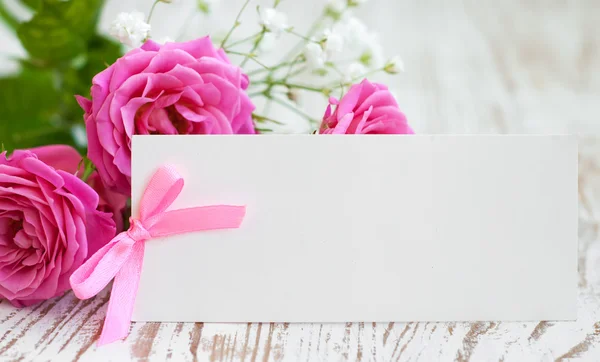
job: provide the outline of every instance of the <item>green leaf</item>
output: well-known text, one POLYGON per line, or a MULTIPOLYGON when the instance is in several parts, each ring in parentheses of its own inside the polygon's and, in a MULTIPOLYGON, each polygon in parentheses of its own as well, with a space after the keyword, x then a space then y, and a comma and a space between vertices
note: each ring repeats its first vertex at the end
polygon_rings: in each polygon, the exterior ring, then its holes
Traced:
POLYGON ((78 34, 74 33, 68 28, 64 26, 60 18, 49 16, 36 16, 31 20, 21 25, 17 30, 17 34, 23 46, 32 57, 49 62, 53 62, 70 59, 81 53, 85 50, 85 44, 82 38, 78 34))
POLYGON ((31 69, 23 69, 20 74, 4 78, 0 78, 0 88, 2 91, 0 98, 0 119, 21 117, 28 118, 43 116, 48 116, 55 112, 58 106, 58 100, 55 94, 55 87, 53 74, 49 71, 43 71, 31 69))
POLYGON ((96 74, 107 68, 107 66, 114 63, 123 54, 121 44, 118 43, 108 38, 99 35, 95 35, 90 38, 88 45, 88 50, 87 61, 80 71, 79 75, 82 81, 88 86, 91 84, 91 80, 96 74))
POLYGON ((26 68, 21 74, 12 77, 0 78, 0 88, 2 92, 0 99, 0 141, 8 150, 31 147, 52 143, 63 143, 72 144, 72 139, 69 129, 65 126, 61 126, 54 117, 58 111, 59 105, 59 100, 56 92, 52 73, 47 71, 38 71, 26 68))
POLYGON ((95 34, 90 40, 88 44, 88 52, 83 64, 78 67, 71 67, 65 70, 63 74, 63 83, 61 87, 63 102, 65 104, 64 115, 67 121, 71 122, 76 121, 83 121, 81 109, 75 100, 74 95, 81 95, 89 97, 92 78, 100 72, 106 69, 107 65, 115 62, 122 54, 122 50, 121 45, 107 38, 95 34))
POLYGON ((32 57, 50 63, 54 63, 71 59, 85 51, 87 40, 94 32, 103 0, 72 0, 68 1, 54 0, 41 0, 38 11, 31 20, 20 25, 17 30, 17 34, 23 46, 32 57))
POLYGON ((64 21, 65 21, 67 27, 78 33, 83 37, 87 39, 94 33, 104 0, 72 0, 68 1, 58 0, 43 0, 47 3, 50 2, 54 5, 64 21))
MULTIPOLYGON (((8 131, 10 132, 7 137, 1 136, 1 141, 9 152, 15 149, 29 148, 51 144, 65 144, 75 146, 72 136, 68 128, 51 126, 47 126, 43 120, 37 120, 30 119, 22 121, 20 124, 13 124, 14 128, 9 126, 8 131), (23 129, 22 125, 27 125, 29 129, 23 129)), ((4 134, 4 129, 1 133, 4 134)))

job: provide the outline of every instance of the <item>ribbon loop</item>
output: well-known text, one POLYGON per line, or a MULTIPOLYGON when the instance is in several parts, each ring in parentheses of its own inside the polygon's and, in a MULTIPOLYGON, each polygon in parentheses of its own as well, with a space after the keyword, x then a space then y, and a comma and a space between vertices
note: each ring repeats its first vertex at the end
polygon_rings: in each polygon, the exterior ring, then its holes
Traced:
POLYGON ((183 179, 175 169, 169 165, 165 165, 158 169, 156 173, 152 177, 140 201, 140 220, 145 220, 151 217, 162 213, 172 204, 182 190, 184 183, 183 179))
POLYGON ((74 293, 79 299, 88 299, 99 293, 115 276, 128 259, 135 241, 131 239, 126 232, 121 232, 106 245, 100 249, 93 255, 72 274, 70 278, 70 283, 74 293))
POLYGON ((98 344, 102 345, 127 337, 142 268, 145 241, 157 237, 197 231, 232 228, 239 228, 245 214, 245 206, 216 205, 166 211, 180 193, 184 184, 183 179, 173 167, 167 165, 159 168, 152 177, 140 201, 140 218, 130 218, 131 226, 128 230, 119 234, 93 255, 71 275, 70 282, 75 295, 81 299, 90 298, 97 294, 114 278, 113 286, 103 329, 98 344))

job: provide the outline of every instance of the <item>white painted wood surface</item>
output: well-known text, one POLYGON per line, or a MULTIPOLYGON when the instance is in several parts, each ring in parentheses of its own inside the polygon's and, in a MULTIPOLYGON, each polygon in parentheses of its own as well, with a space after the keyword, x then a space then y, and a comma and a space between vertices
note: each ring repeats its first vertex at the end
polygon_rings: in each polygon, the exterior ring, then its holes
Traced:
POLYGON ((405 361, 409 360, 540 361, 578 359, 591 361, 600 360, 600 124, 600 5, 598 1, 531 1, 465 2, 436 0, 397 2, 367 8, 365 17, 374 23, 393 9, 397 21, 377 22, 380 31, 396 34, 408 70, 393 85, 402 107, 421 133, 580 133, 580 218, 578 319, 573 322, 469 323, 229 324, 175 323, 135 323, 126 341, 96 349, 95 342, 98 338, 108 299, 108 290, 91 300, 79 301, 70 293, 32 308, 15 309, 6 302, 0 302, 0 360, 75 360, 92 361, 153 360, 277 361, 340 360, 405 361))

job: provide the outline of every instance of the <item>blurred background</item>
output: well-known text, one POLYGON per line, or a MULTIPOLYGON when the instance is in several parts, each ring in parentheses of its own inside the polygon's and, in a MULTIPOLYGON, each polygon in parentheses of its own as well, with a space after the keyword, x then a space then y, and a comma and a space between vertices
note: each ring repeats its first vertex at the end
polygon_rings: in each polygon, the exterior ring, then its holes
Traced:
MULTIPOLYGON (((558 1, 554 0, 462 1, 432 0, 416 1, 370 0, 353 10, 353 15, 365 22, 369 31, 376 32, 385 57, 400 55, 404 60, 405 72, 397 75, 377 74, 372 78, 386 83, 395 94, 401 107, 418 133, 492 133, 575 134, 582 135, 582 152, 599 152, 595 136, 600 135, 600 2, 593 0, 558 1)), ((89 33, 81 52, 72 62, 80 62, 76 71, 57 70, 62 73, 57 95, 44 91, 50 82, 56 82, 55 74, 37 70, 27 73, 27 81, 11 82, 11 75, 30 65, 18 60, 28 55, 12 29, 5 22, 0 28, 0 71, 3 77, 0 84, 0 135, 19 132, 16 143, 26 146, 41 141, 43 136, 58 141, 84 144, 83 129, 70 126, 82 124, 81 112, 72 99, 72 93, 86 93, 93 75, 116 57, 121 46, 110 40, 107 30, 118 12, 138 10, 147 14, 153 0, 90 0, 73 12, 77 18, 96 17, 102 38, 85 27, 82 19, 75 21, 66 32, 89 33), (44 134, 44 124, 28 123, 23 131, 17 124, 44 116, 39 114, 56 105, 54 97, 63 97, 59 112, 74 140, 65 140, 65 134, 44 134)), ((153 38, 190 39, 210 33, 215 39, 222 38, 231 26, 244 0, 174 0, 169 4, 159 3, 151 21, 153 38), (209 15, 200 10, 205 4, 210 7, 209 15)), ((299 33, 303 33, 328 2, 324 0, 283 0, 278 8, 288 15, 288 23, 299 33)), ((233 37, 242 38, 258 29, 255 5, 271 6, 273 1, 252 1, 233 37)), ((38 0, 1 0, 4 14, 7 9, 21 20, 29 19, 38 0)), ((307 127, 285 108, 269 106, 270 118, 290 120, 291 124, 280 131, 287 132, 304 132, 307 127)), ((322 116, 326 100, 312 94, 298 94, 303 111, 318 119, 322 116)), ((264 63, 273 63, 296 39, 281 37, 275 50, 260 56, 264 63)), ((72 41, 63 34, 51 34, 56 37, 72 41)), ((42 26, 32 32, 44 32, 42 26)))

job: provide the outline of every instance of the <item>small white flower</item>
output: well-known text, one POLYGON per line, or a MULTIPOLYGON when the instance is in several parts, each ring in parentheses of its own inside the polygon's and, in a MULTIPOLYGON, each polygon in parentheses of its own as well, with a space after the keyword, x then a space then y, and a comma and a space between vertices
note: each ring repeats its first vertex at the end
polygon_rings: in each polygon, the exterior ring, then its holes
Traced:
POLYGON ((366 73, 366 68, 362 63, 358 62, 354 62, 350 64, 349 64, 347 68, 345 69, 344 74, 344 80, 345 82, 349 82, 357 78, 366 73))
POLYGON ((259 45, 259 49, 263 54, 272 51, 275 47, 278 38, 277 34, 270 32, 268 32, 263 35, 263 37, 259 45))
POLYGON ((330 29, 326 29, 324 32, 324 36, 323 40, 324 44, 324 49, 328 57, 331 57, 335 53, 341 52, 343 48, 344 44, 344 40, 343 36, 336 32, 334 32, 330 29))
POLYGON ((384 68, 384 71, 391 74, 395 74, 399 72, 404 72, 404 64, 402 60, 399 56, 394 56, 387 62, 384 68))
POLYGON ((305 47, 303 53, 306 59, 307 64, 309 68, 314 70, 319 69, 323 69, 325 65, 325 54, 322 48, 319 44, 313 42, 309 42, 305 47))
POLYGON ((371 41, 370 34, 366 25, 362 21, 357 18, 353 16, 348 15, 343 17, 335 26, 333 31, 339 34, 344 34, 345 40, 349 45, 357 47, 363 47, 371 41))
POLYGON ((268 8, 260 10, 260 24, 272 32, 279 33, 288 28, 287 19, 287 15, 284 13, 276 10, 272 8, 268 8))
POLYGON ((347 6, 347 1, 345 0, 328 0, 327 3, 327 8, 334 12, 339 14, 345 10, 347 6))
POLYGON ((146 39, 147 39, 150 33, 151 27, 144 19, 144 14, 140 12, 135 11, 130 13, 122 12, 117 15, 116 19, 112 22, 109 30, 110 34, 114 36, 122 43, 132 47, 137 47, 146 39))
POLYGON ((376 33, 369 30, 367 26, 360 20, 346 13, 334 27, 332 32, 343 35, 344 39, 345 48, 357 55, 364 64, 372 68, 383 67, 383 48, 376 33))

